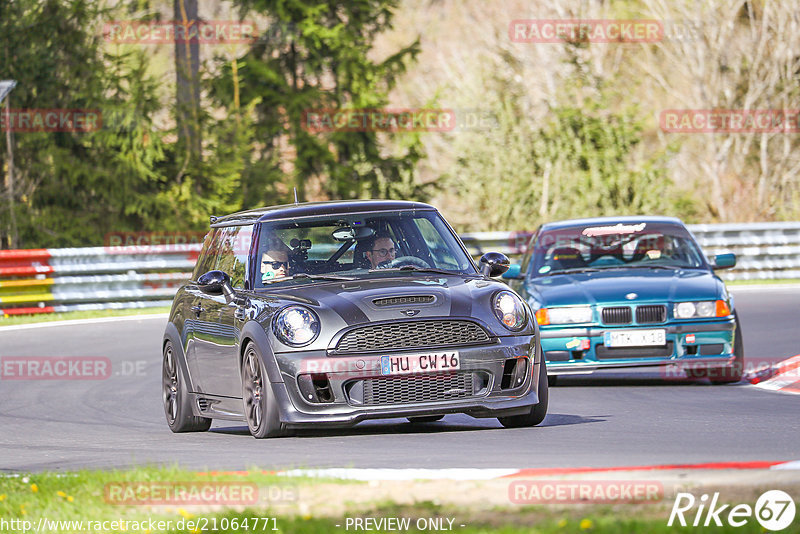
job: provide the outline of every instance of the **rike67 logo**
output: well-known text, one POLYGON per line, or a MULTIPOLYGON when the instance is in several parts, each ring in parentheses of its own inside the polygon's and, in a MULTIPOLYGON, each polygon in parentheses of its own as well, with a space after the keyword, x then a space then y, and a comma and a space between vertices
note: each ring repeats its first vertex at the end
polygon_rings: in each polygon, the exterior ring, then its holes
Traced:
POLYGON ((720 504, 719 499, 719 493, 714 493, 709 501, 709 495, 703 494, 698 500, 691 494, 682 492, 677 494, 667 525, 671 527, 675 524, 681 526, 703 527, 714 526, 721 527, 727 522, 730 526, 737 527, 743 526, 755 518, 765 531, 780 531, 789 527, 795 518, 796 508, 793 499, 786 492, 779 490, 771 490, 762 494, 758 499, 754 507, 747 504, 737 504, 731 508, 731 504, 720 504))

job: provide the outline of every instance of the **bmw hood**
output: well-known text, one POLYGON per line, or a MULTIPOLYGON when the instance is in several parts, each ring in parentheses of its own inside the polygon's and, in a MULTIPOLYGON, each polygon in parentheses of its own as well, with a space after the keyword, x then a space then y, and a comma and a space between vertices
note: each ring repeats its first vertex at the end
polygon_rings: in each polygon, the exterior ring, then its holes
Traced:
POLYGON ((724 284, 711 272, 698 270, 626 269, 613 269, 615 270, 556 275, 533 279, 528 282, 528 289, 536 303, 530 302, 535 308, 544 307, 595 304, 624 303, 634 300, 638 303, 645 302, 672 302, 690 300, 705 300, 726 299, 727 295, 724 284))

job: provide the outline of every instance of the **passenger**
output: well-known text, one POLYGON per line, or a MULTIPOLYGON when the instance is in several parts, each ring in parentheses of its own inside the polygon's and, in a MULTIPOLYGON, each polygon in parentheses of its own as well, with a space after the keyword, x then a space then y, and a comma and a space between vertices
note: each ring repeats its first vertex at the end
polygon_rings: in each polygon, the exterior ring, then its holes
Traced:
POLYGON ((268 244, 268 249, 262 253, 260 271, 262 275, 262 282, 266 282, 275 279, 285 277, 290 275, 289 262, 289 249, 283 242, 278 239, 271 239, 268 244))

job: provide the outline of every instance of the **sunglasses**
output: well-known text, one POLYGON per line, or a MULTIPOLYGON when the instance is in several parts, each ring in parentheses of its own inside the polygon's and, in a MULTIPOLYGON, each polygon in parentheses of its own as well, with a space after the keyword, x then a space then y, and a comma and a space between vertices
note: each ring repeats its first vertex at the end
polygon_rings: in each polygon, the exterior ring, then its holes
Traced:
POLYGON ((376 253, 379 256, 383 257, 396 254, 396 250, 395 248, 385 249, 387 248, 383 248, 381 249, 372 249, 372 252, 376 253))
POLYGON ((282 268, 288 269, 289 261, 262 261, 262 266, 269 266, 273 270, 278 270, 282 268))

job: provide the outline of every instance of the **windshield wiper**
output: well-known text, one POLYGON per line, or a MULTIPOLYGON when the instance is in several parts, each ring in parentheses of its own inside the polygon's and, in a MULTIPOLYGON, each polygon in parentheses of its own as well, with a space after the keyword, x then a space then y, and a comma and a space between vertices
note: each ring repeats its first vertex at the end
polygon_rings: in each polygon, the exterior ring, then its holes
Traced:
POLYGON ((367 272, 371 273, 388 272, 407 271, 431 273, 441 274, 445 275, 449 275, 462 274, 456 272, 448 271, 440 269, 428 267, 422 267, 415 265, 405 265, 403 266, 394 268, 376 269, 371 269, 367 272))
POLYGON ((685 267, 663 265, 631 264, 624 266, 619 266, 625 268, 649 268, 656 269, 677 270, 685 267))
POLYGON ((306 279, 311 280, 341 281, 352 281, 356 278, 333 275, 323 275, 303 273, 297 273, 297 274, 285 277, 274 278, 269 280, 263 281, 265 284, 283 281, 306 279))
POLYGON ((588 267, 581 268, 573 268, 549 272, 547 275, 551 275, 570 274, 588 272, 596 272, 602 269, 588 267))

